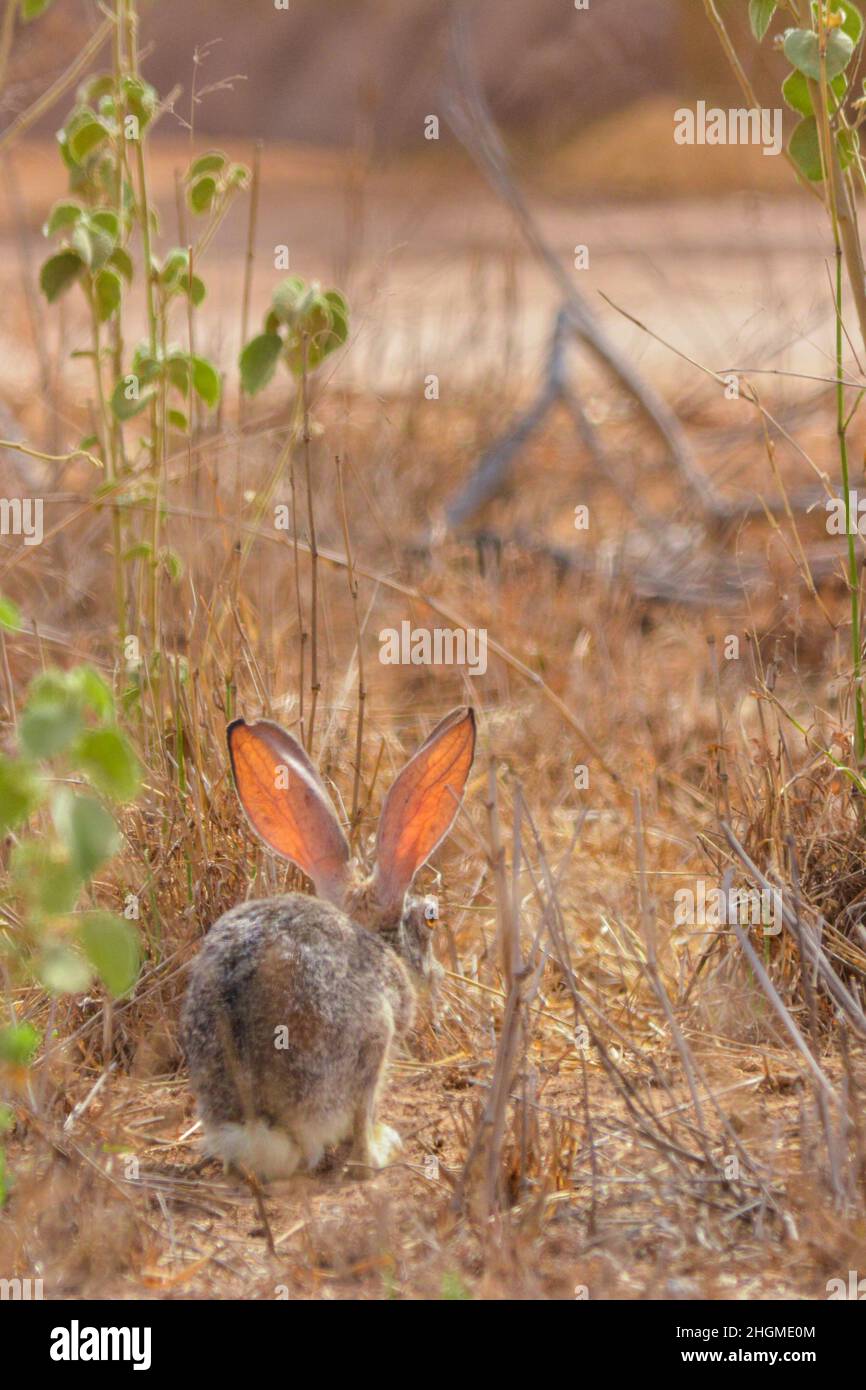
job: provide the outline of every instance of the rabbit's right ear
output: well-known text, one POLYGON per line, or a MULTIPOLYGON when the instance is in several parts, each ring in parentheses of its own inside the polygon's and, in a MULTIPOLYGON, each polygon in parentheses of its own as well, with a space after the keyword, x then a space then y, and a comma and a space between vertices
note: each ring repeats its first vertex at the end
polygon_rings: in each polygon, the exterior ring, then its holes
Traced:
POLYGON ((350 849, 319 775, 302 746, 280 726, 268 720, 249 725, 240 718, 227 726, 227 741, 237 793, 252 828, 268 846, 300 868, 313 881, 317 895, 341 907, 348 879, 350 849))
POLYGON ((399 912, 415 874, 444 838, 456 817, 473 761, 475 745, 475 717, 472 708, 461 707, 454 710, 440 722, 402 770, 385 798, 377 835, 374 883, 378 901, 387 914, 399 912))

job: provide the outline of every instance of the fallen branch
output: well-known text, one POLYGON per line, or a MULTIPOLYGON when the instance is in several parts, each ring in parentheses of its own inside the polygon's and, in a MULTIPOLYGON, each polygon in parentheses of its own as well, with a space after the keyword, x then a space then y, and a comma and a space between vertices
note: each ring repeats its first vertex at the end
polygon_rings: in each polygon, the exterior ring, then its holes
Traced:
POLYGON ((472 61, 468 21, 464 9, 456 9, 451 35, 452 60, 455 73, 455 88, 446 95, 446 116, 454 132, 496 193, 508 204, 528 245, 559 288, 568 327, 613 374, 637 403, 664 441, 680 480, 707 514, 716 515, 725 508, 709 482, 696 468, 686 436, 674 412, 600 327, 557 256, 541 234, 511 170, 507 152, 491 116, 472 61))

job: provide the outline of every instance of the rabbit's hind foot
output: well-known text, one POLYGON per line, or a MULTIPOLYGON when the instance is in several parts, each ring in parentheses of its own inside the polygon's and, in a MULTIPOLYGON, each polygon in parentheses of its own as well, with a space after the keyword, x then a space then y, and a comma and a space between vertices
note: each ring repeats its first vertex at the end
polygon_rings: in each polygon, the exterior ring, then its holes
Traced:
POLYGON ((374 1128, 371 1154, 373 1165, 377 1168, 382 1168, 390 1164, 403 1149, 402 1138, 396 1130, 385 1124, 377 1124, 374 1128))
POLYGON ((387 1167, 402 1149, 403 1145, 400 1135, 390 1126, 383 1124, 365 1124, 356 1135, 352 1153, 352 1162, 358 1166, 358 1177, 369 1176, 370 1172, 387 1167))

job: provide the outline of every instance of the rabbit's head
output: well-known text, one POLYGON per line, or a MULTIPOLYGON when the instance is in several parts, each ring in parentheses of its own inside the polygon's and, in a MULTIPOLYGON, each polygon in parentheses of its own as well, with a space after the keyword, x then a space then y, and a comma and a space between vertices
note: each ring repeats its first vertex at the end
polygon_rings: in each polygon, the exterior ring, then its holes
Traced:
POLYGON ((474 756, 475 722, 473 709, 461 706, 441 721, 398 775, 385 798, 378 827, 373 873, 363 878, 353 871, 349 846, 319 773, 301 745, 278 725, 268 720, 250 724, 237 719, 227 727, 228 747, 238 796, 251 826, 270 848, 299 867, 313 882, 317 896, 345 910, 359 924, 381 933, 414 971, 428 979, 435 970, 432 941, 437 913, 431 900, 411 895, 409 890, 417 872, 448 833, 458 811, 474 756))

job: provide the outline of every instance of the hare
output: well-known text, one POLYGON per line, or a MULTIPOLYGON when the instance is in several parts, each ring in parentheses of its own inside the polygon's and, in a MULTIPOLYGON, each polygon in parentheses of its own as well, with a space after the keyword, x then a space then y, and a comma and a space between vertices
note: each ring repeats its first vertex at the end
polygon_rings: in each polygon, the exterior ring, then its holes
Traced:
POLYGON ((351 1138, 353 1160, 367 1170, 384 1167, 402 1142, 393 1129, 376 1123, 376 1108, 392 1044, 412 1027, 415 999, 414 976, 430 979, 436 969, 431 945, 436 908, 408 892, 416 874, 449 831, 460 804, 474 756, 475 724, 473 709, 463 707, 444 718, 402 770, 385 798, 378 827, 374 871, 366 879, 350 866, 350 849, 320 776, 302 746, 276 723, 233 721, 226 734, 238 797, 253 829, 271 849, 300 868, 313 882, 317 897, 299 894, 243 903, 226 912, 211 928, 193 965, 182 1015, 183 1041, 204 1133, 205 1153, 248 1175, 267 1181, 316 1167, 326 1147, 351 1138))

